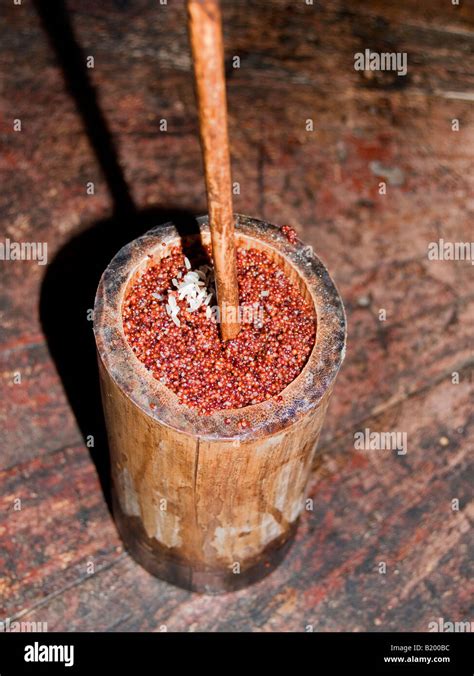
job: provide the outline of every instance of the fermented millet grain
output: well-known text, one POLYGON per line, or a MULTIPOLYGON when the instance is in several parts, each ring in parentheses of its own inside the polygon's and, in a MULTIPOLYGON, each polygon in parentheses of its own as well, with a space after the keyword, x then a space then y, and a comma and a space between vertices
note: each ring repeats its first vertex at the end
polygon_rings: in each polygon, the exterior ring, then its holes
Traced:
POLYGON ((218 410, 240 408, 274 397, 280 402, 279 393, 299 375, 315 343, 316 321, 313 307, 303 298, 296 286, 291 283, 281 268, 262 252, 256 249, 237 249, 237 262, 240 306, 253 306, 256 302, 263 311, 263 322, 243 323, 238 337, 228 342, 221 342, 218 323, 206 317, 206 307, 202 306, 194 312, 187 311, 187 303, 178 299, 172 280, 187 273, 183 252, 176 246, 167 257, 158 262, 152 262, 142 275, 134 280, 125 299, 123 307, 123 324, 126 337, 135 355, 155 377, 176 393, 181 403, 195 408, 205 415, 218 410), (166 310, 168 291, 172 291, 180 308, 179 312, 180 326, 175 325, 166 310))

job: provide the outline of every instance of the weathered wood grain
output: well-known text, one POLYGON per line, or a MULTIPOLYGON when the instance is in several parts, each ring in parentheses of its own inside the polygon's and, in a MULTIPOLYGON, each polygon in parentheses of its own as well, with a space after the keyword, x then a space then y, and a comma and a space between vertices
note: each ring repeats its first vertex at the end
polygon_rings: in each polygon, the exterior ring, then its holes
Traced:
MULTIPOLYGON (((41 456, 82 440, 80 431, 70 409, 56 370, 45 344, 41 343, 17 347, 0 353, 0 366, 2 393, 2 405, 0 411, 0 422, 2 430, 2 440, 1 467, 5 468, 23 462, 32 457, 41 456)), ((91 423, 90 434, 96 433, 91 423)))
POLYGON ((122 550, 103 498, 99 483, 87 450, 82 446, 72 447, 17 465, 9 471, 3 470, 0 477, 2 518, 0 529, 2 542, 0 591, 2 616, 6 616, 37 603, 43 598, 61 592, 70 585, 76 585, 88 576, 87 562, 92 562, 96 569, 115 560, 122 550))
POLYGON ((205 202, 183 2, 159 7, 154 0, 87 2, 72 0, 67 5, 80 50, 96 59, 88 75, 139 216, 115 210, 108 184, 32 3, 2 3, 0 157, 2 235, 13 240, 48 241, 50 258, 60 257, 43 290, 43 312, 37 312, 44 269, 34 264, 3 264, 1 305, 2 423, 1 489, 2 613, 4 617, 36 606, 28 615, 59 629, 156 629, 164 622, 176 630, 299 630, 308 624, 323 629, 425 629, 429 620, 470 618, 466 495, 472 388, 472 266, 459 263, 427 263, 427 244, 439 239, 472 241, 473 56, 474 14, 469 3, 367 0, 339 0, 327 4, 223 2, 233 174, 242 191, 234 197, 235 210, 279 223, 292 223, 329 266, 349 310, 349 347, 321 440, 327 477, 315 490, 315 507, 285 565, 266 582, 229 598, 205 600, 154 581, 123 553, 105 505, 91 455, 80 443, 80 432, 97 436, 92 454, 103 475, 105 452, 95 411, 97 403, 87 309, 92 307, 96 276, 123 242, 180 209, 203 214, 205 202), (356 428, 376 425, 408 429, 413 448, 402 462, 354 453, 351 436, 356 428), (365 48, 407 51, 409 72, 405 80, 389 73, 364 74, 353 71, 353 53, 365 48), (371 161, 402 171, 403 181, 380 196, 371 161), (67 366, 57 346, 67 337, 76 358, 67 366), (55 315, 63 317, 68 332, 51 334, 55 315), (17 493, 27 498, 24 512, 11 512, 17 493), (459 514, 445 510, 451 496, 462 498, 459 514), (386 557, 388 574, 380 577, 372 564, 386 557), (97 575, 84 573, 89 556, 99 562, 97 575), (461 386, 451 385, 452 370, 461 372, 461 386), (23 385, 12 385, 12 374, 20 368, 23 385), (91 229, 64 254, 65 243, 91 229), (22 119, 22 133, 11 131, 14 118, 22 119), (59 374, 42 339, 44 328, 59 374), (88 526, 81 521, 82 505, 91 515, 88 526), (86 182, 94 181, 95 195, 85 195, 86 182), (387 322, 378 322, 378 309, 387 309, 387 322), (315 132, 304 131, 307 118, 313 119, 315 132), (159 132, 160 119, 168 120, 168 133, 159 132), (450 131, 454 118, 460 120, 460 132, 450 131), (231 68, 234 54, 241 58, 240 68, 231 68), (65 290, 54 295, 56 282, 65 290))
POLYGON ((22 617, 48 622, 49 630, 159 629, 164 623, 170 631, 264 630, 303 631, 308 624, 316 630, 427 630, 428 622, 439 617, 458 619, 469 615, 469 567, 466 562, 472 501, 467 481, 473 471, 467 440, 473 436, 472 389, 464 371, 460 385, 442 383, 365 422, 371 430, 401 430, 407 433, 408 451, 404 456, 392 451, 354 451, 352 430, 327 448, 321 458, 321 477, 310 492, 315 510, 306 512, 296 541, 284 564, 265 580, 247 590, 211 599, 181 591, 156 580, 123 555, 108 513, 100 499, 98 484, 85 450, 74 449, 9 470, 2 505, 8 509, 7 525, 16 539, 9 548, 7 565, 8 604, 4 611, 14 616, 35 606, 22 617), (11 502, 22 495, 25 509, 12 513, 11 502), (97 561, 97 572, 91 576, 84 573, 87 561, 97 561), (451 499, 459 498, 460 511, 451 510, 451 499), (380 561, 387 562, 387 574, 377 572, 380 561), (29 556, 20 553, 32 544, 29 556), (62 536, 51 539, 51 529, 62 536), (67 465, 67 473, 56 470, 67 465), (448 438, 447 447, 439 441, 448 438))

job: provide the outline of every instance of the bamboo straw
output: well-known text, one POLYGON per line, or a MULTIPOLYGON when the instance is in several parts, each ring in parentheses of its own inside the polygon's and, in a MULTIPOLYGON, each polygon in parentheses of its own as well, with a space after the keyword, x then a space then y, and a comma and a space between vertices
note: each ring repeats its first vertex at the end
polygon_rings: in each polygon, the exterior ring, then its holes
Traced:
POLYGON ((228 136, 223 43, 220 8, 218 0, 187 0, 188 24, 193 58, 199 117, 200 134, 204 165, 209 217, 216 282, 217 297, 221 324, 221 335, 223 340, 229 340, 236 337, 240 329, 238 310, 239 302, 236 263, 230 158, 228 136))

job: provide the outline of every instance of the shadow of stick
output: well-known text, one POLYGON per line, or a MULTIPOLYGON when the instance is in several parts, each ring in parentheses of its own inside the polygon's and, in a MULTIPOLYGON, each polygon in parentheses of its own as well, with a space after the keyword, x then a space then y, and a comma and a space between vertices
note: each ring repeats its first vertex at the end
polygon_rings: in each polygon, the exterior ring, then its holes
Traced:
POLYGON ((40 305, 40 319, 50 352, 62 381, 67 397, 96 467, 107 506, 111 508, 109 456, 100 395, 91 313, 100 276, 116 252, 125 244, 153 226, 172 220, 182 235, 197 233, 195 214, 189 211, 164 207, 137 211, 119 163, 114 142, 99 106, 97 96, 88 76, 85 56, 76 41, 64 2, 58 0, 38 1, 34 4, 61 67, 67 88, 74 100, 90 142, 106 181, 113 203, 113 216, 95 223, 66 243, 48 266, 41 288, 40 305))

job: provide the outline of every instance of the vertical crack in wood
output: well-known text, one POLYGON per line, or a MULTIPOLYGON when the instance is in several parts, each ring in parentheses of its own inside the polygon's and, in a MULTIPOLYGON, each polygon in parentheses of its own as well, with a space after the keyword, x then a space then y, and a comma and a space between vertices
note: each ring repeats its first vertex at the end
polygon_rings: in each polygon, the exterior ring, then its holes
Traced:
MULTIPOLYGON (((199 436, 196 441, 195 460, 194 466, 193 487, 193 496, 194 512, 195 526, 196 524, 195 533, 195 541, 194 545, 197 552, 200 549, 202 544, 200 535, 198 515, 198 503, 197 488, 198 472, 200 449, 200 441, 199 436)), ((190 568, 190 583, 192 583, 193 574, 193 570, 194 569, 190 568)))

